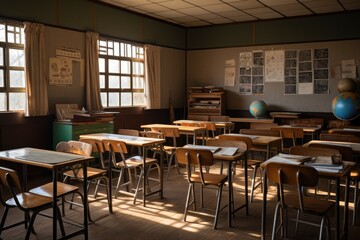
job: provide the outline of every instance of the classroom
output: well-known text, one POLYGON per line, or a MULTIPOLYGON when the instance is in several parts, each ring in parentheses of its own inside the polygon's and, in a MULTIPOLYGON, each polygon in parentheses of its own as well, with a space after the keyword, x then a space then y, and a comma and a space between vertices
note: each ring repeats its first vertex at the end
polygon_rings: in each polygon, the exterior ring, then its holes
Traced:
MULTIPOLYGON (((15 181, 10 173, 18 174, 23 190, 36 197, 42 196, 44 210, 56 217, 44 218, 38 207, 22 210, 17 204, 1 203, 0 239, 97 239, 105 237, 135 239, 277 239, 286 237, 290 239, 316 238, 355 239, 360 232, 358 188, 360 139, 360 88, 359 84, 360 32, 357 28, 360 17, 360 2, 355 0, 109 0, 0 0, 0 187, 4 188, 15 181), (320 228, 299 223, 293 208, 308 214, 304 206, 290 206, 281 201, 283 189, 278 187, 283 185, 285 171, 295 168, 299 171, 316 171, 318 185, 300 186, 309 189, 303 197, 314 206, 329 206, 320 214, 320 228), (209 214, 206 206, 206 217, 192 212, 190 195, 202 204, 202 191, 214 213, 209 214), (6 228, 8 223, 23 219, 22 211, 30 212, 34 219, 34 230, 20 226, 6 228), (190 165, 199 164, 201 154, 212 159, 196 171, 192 178, 190 165), (69 193, 78 193, 72 210, 67 203, 62 213, 63 198, 71 203, 69 193), (69 148, 81 148, 81 159, 75 158, 69 148), (315 159, 331 161, 331 167, 322 168, 315 159), (37 192, 45 182, 49 194, 45 196, 37 192), (207 176, 223 178, 216 183, 202 179, 207 176), (72 140, 85 145, 68 147, 72 140), (276 166, 279 176, 270 173, 276 166), (82 176, 81 181, 77 175, 80 168, 82 176), (58 151, 69 152, 63 157, 58 151), (77 224, 67 224, 75 219, 77 224), (58 191, 64 191, 65 199, 58 191), (295 158, 297 164, 289 163, 295 158)), ((0 190, 0 198, 6 202, 11 192, 0 190)), ((25 219, 26 224, 32 225, 31 219, 25 219)), ((311 217, 300 222, 311 222, 311 217)))

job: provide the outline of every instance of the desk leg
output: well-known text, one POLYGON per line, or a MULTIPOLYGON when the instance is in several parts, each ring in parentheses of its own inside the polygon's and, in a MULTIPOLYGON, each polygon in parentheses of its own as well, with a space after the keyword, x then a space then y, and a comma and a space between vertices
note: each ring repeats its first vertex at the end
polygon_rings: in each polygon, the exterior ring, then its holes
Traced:
MULTIPOLYGON (((85 162, 83 162, 83 179, 84 177, 83 186, 84 204, 84 235, 86 240, 88 239, 88 217, 89 209, 88 200, 87 183, 87 163, 85 162)), ((110 205, 111 213, 112 211, 111 205, 112 207, 111 203, 110 205)), ((110 194, 110 198, 111 200, 111 196, 110 194)))
MULTIPOLYGON (((57 168, 53 169, 53 239, 57 239, 57 204, 57 168)), ((85 206, 84 207, 85 209, 85 206)))
POLYGON ((108 191, 109 197, 108 195, 109 201, 109 212, 112 213, 113 213, 112 204, 112 154, 113 153, 109 152, 109 158, 108 175, 109 180, 108 187, 108 191))
POLYGON ((228 196, 228 227, 231 227, 232 223, 232 221, 231 216, 233 211, 233 207, 232 207, 234 203, 233 200, 233 193, 232 176, 232 162, 230 161, 228 161, 228 196))
POLYGON ((247 217, 249 214, 249 208, 248 191, 248 171, 247 158, 247 154, 245 154, 244 166, 245 168, 245 199, 246 213, 247 217))
POLYGON ((267 190, 267 178, 265 168, 263 171, 263 185, 264 183, 263 190, 263 202, 262 211, 261 228, 261 239, 264 240, 266 239, 266 214, 267 190))
POLYGON ((335 214, 336 224, 335 229, 335 239, 339 240, 340 238, 340 204, 340 179, 338 178, 336 178, 336 197, 335 214))
POLYGON ((146 204, 146 179, 147 175, 146 166, 146 156, 147 150, 145 146, 143 148, 143 192, 142 190, 143 194, 143 205, 145 208, 146 204))
MULTIPOLYGON (((345 200, 344 209, 344 214, 343 231, 343 237, 344 239, 348 239, 348 215, 349 193, 350 175, 348 174, 346 178, 345 195, 345 197, 344 202, 345 200)), ((356 204, 355 202, 354 204, 356 204)))
MULTIPOLYGON (((164 159, 164 151, 163 144, 160 144, 160 150, 161 148, 160 154, 161 152, 160 157, 160 198, 163 198, 163 181, 164 183, 163 177, 164 173, 163 175, 164 161, 163 163, 164 159)), ((168 170, 169 172, 169 169, 168 170)))

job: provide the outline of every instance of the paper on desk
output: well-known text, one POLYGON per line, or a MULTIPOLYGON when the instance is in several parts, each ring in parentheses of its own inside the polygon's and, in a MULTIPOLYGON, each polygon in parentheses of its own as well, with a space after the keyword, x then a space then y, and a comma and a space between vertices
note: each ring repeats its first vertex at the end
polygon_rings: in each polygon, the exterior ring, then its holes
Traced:
POLYGON ((296 161, 302 163, 300 162, 305 162, 311 160, 311 157, 310 156, 296 155, 289 154, 279 153, 278 155, 279 157, 288 159, 292 161, 296 161))
POLYGON ((227 148, 223 148, 215 154, 218 154, 216 155, 232 156, 238 151, 238 148, 234 147, 225 147, 227 148))
POLYGON ((300 165, 302 163, 293 159, 287 158, 286 158, 278 156, 275 156, 266 161, 266 163, 274 162, 281 163, 292 164, 296 165, 300 165))

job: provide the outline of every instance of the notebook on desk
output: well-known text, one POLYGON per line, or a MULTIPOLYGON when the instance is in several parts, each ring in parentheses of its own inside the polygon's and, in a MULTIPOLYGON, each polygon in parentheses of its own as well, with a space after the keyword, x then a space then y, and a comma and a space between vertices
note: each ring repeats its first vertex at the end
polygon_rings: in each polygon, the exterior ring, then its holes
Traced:
POLYGON ((238 148, 234 147, 225 147, 227 148, 223 148, 217 152, 215 153, 218 155, 229 156, 233 156, 238 150, 238 148))

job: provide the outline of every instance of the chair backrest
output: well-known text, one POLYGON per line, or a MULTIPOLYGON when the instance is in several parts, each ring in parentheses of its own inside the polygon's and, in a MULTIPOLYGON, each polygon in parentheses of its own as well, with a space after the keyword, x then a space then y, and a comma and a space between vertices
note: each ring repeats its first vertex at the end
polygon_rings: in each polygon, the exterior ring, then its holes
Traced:
POLYGON ((210 150, 206 149, 200 149, 178 148, 176 151, 176 157, 179 164, 186 165, 187 173, 187 178, 189 182, 192 182, 192 167, 193 167, 197 166, 199 170, 199 173, 202 185, 206 185, 204 177, 203 168, 204 167, 208 166, 212 166, 214 162, 213 155, 213 154, 210 150))
POLYGON ((355 135, 348 135, 332 133, 321 133, 320 136, 320 140, 331 141, 349 142, 360 143, 360 137, 355 135))
POLYGON ((215 137, 216 128, 216 124, 213 122, 202 122, 204 123, 199 123, 199 124, 200 127, 204 127, 206 130, 206 138, 213 137, 215 137))
POLYGON ((138 136, 140 135, 138 130, 130 129, 118 129, 118 134, 125 135, 134 136, 138 136))
POLYGON ((14 187, 15 190, 21 190, 21 184, 17 173, 15 170, 0 166, 0 185, 4 187, 10 189, 8 188, 14 187), (8 180, 10 176, 12 180, 12 184, 9 185, 9 181, 8 180))
POLYGON ((296 119, 291 122, 292 127, 293 126, 304 127, 309 127, 321 125, 319 126, 324 127, 324 119, 322 118, 299 118, 301 119, 296 119))
POLYGON ((252 141, 250 137, 243 136, 239 136, 231 135, 221 134, 223 135, 219 135, 219 139, 221 140, 228 141, 233 141, 238 142, 236 141, 243 142, 246 144, 246 149, 251 149, 252 147, 252 141))
POLYGON ((240 133, 242 134, 251 135, 268 136, 280 137, 280 132, 276 130, 269 130, 253 129, 240 129, 240 133))
POLYGON ((304 137, 304 133, 302 128, 300 127, 274 127, 270 129, 272 130, 276 130, 280 131, 280 136, 283 138, 295 139, 298 138, 303 139, 304 137))
POLYGON ((129 153, 128 152, 125 141, 119 140, 104 139, 103 142, 105 150, 106 151, 110 152, 111 156, 111 159, 113 166, 116 166, 117 161, 116 159, 116 155, 119 154, 121 158, 120 161, 123 161, 125 166, 126 167, 125 154, 129 153))
POLYGON ((198 127, 201 125, 197 122, 181 122, 181 126, 187 126, 194 127, 198 127))
POLYGON ((104 156, 102 155, 106 152, 104 146, 103 141, 98 139, 86 138, 82 138, 78 141, 84 142, 90 144, 91 144, 92 148, 92 153, 97 153, 99 157, 101 166, 104 170, 106 167, 106 165, 104 161, 104 156))
POLYGON ((340 153, 340 151, 335 149, 330 149, 315 147, 296 146, 289 148, 289 153, 295 155, 311 156, 315 157, 320 156, 328 156, 339 155, 340 153))
POLYGON ((160 138, 160 139, 164 138, 162 133, 158 131, 141 131, 140 134, 140 136, 144 137, 153 138, 160 138))
POLYGON ((284 185, 296 186, 296 192, 298 196, 299 201, 300 211, 304 211, 303 192, 303 187, 316 187, 318 184, 318 173, 316 169, 312 167, 304 165, 298 165, 279 163, 271 162, 266 165, 266 172, 268 179, 278 184, 279 188, 280 202, 283 207, 286 203, 284 200, 285 196, 284 185))
POLYGON ((92 152, 92 145, 88 143, 79 141, 71 140, 67 142, 63 141, 58 143, 56 147, 56 151, 63 152, 71 153, 81 155, 87 156, 91 156, 92 152))
POLYGON ((310 143, 309 142, 308 147, 314 147, 330 149, 334 149, 339 151, 342 157, 342 160, 345 161, 354 161, 355 159, 355 154, 351 147, 346 146, 342 146, 331 144, 314 143, 310 143))

